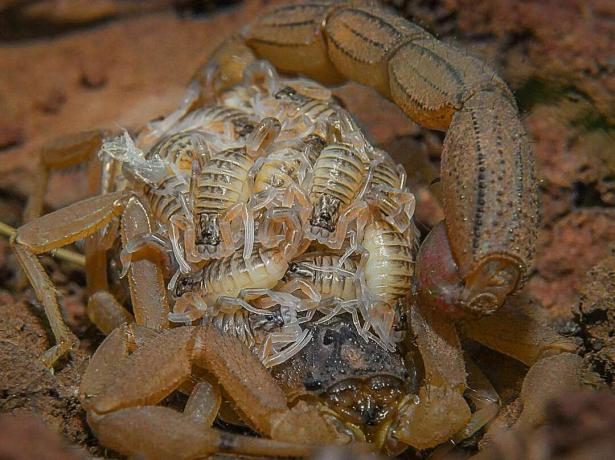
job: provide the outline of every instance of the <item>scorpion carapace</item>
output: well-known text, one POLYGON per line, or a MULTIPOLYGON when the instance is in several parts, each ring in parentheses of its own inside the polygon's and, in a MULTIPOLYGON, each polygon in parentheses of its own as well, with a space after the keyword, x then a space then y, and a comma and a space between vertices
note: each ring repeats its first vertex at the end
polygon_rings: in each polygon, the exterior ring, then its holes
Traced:
MULTIPOLYGON (((133 137, 127 131, 116 137, 93 133, 65 143, 67 149, 47 151, 43 172, 82 161, 98 149, 101 194, 31 221, 18 229, 11 245, 46 311, 57 344, 42 356, 49 368, 78 342, 62 320, 57 293, 37 256, 86 237, 87 315, 108 336, 95 353, 81 382, 80 399, 94 433, 104 445, 127 455, 149 458, 199 458, 219 452, 270 456, 307 456, 319 445, 368 440, 388 454, 456 443, 471 436, 498 414, 499 399, 485 377, 464 354, 459 333, 532 367, 521 396, 524 408, 518 423, 527 427, 540 421, 530 403, 548 396, 540 381, 578 382, 579 357, 569 352, 576 347, 539 321, 521 297, 507 297, 519 287, 531 266, 537 230, 538 204, 532 157, 511 93, 501 79, 479 61, 439 41, 415 25, 373 4, 320 1, 278 8, 224 43, 194 78, 179 108, 133 137), (310 79, 281 77, 275 68, 330 84, 349 79, 371 86, 400 106, 409 117, 429 128, 447 129, 442 160, 445 221, 433 229, 416 256, 419 236, 413 221, 414 197, 406 184, 406 173, 382 150, 374 147, 331 91, 310 79), (225 394, 236 418, 267 439, 232 434, 213 427, 225 394), (177 389, 190 395, 182 413, 160 402, 177 389), (117 295, 126 284, 131 306, 127 307, 117 295), (119 276, 106 277, 107 270, 120 271, 119 276)), ((42 207, 40 193, 32 198, 29 217, 42 207)))

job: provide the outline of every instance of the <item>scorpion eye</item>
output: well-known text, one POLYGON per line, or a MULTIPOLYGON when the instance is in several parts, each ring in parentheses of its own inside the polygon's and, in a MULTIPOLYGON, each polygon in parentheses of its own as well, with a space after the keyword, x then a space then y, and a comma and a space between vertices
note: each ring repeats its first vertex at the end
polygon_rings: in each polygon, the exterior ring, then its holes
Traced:
POLYGON ((289 264, 288 271, 294 273, 298 270, 298 264, 294 262, 292 262, 289 264))
POLYGON ((276 93, 274 97, 277 99, 287 98, 291 98, 291 99, 296 95, 296 91, 290 87, 286 87, 276 93))

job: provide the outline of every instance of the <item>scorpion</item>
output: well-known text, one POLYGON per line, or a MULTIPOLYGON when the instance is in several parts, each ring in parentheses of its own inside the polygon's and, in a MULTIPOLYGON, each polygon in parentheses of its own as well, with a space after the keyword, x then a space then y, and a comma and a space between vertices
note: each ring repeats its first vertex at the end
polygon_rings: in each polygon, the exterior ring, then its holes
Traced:
POLYGON ((17 230, 11 245, 47 315, 56 343, 41 358, 49 369, 78 343, 62 319, 56 291, 37 256, 85 238, 88 314, 107 337, 94 354, 81 382, 80 398, 94 433, 105 446, 125 454, 156 458, 195 458, 217 453, 280 456, 306 456, 322 445, 367 441, 391 456, 409 447, 422 450, 469 437, 495 416, 500 402, 462 351, 460 334, 531 366, 521 395, 524 407, 518 422, 523 427, 541 422, 536 407, 549 395, 543 383, 553 378, 576 382, 579 363, 574 344, 554 333, 516 293, 532 268, 540 213, 533 157, 513 96, 504 82, 482 62, 439 40, 413 23, 373 4, 322 1, 279 7, 223 43, 194 78, 179 109, 149 127, 140 138, 143 148, 160 141, 151 157, 103 157, 96 166, 102 174, 98 195, 39 218, 48 171, 84 160, 104 145, 105 133, 88 133, 47 150, 42 168, 44 176, 26 211, 29 221, 17 230), (212 219, 192 221, 199 214, 183 195, 203 196, 200 178, 222 148, 201 135, 206 104, 215 95, 222 106, 248 113, 241 119, 219 109, 206 116, 220 117, 224 148, 243 148, 251 163, 264 147, 290 141, 296 131, 313 140, 296 157, 310 174, 286 174, 289 181, 315 184, 307 201, 297 196, 281 205, 274 196, 258 203, 264 217, 257 225, 254 250, 244 233, 244 251, 205 259, 189 247, 212 219), (411 194, 405 190, 405 177, 381 151, 370 146, 346 115, 314 80, 331 86, 349 79, 372 87, 424 127, 446 131, 441 168, 445 220, 433 228, 416 253, 411 194), (106 274, 108 250, 117 236, 131 259, 125 270, 131 301, 130 311, 112 295, 106 274), (221 388, 229 398, 236 417, 262 437, 233 434, 211 426, 221 410, 221 388), (354 167, 350 183, 339 180, 321 189, 317 178, 333 172, 342 158, 354 167), (173 210, 147 197, 171 172, 186 183, 166 183, 173 210), (157 227, 165 209, 182 220, 184 240, 157 227), (256 86, 284 105, 260 104, 256 115, 245 109, 256 86), (303 236, 308 225, 330 231, 336 224, 342 237, 314 242, 303 236), (157 404, 177 389, 189 395, 183 413, 157 404), (393 348, 365 338, 366 324, 395 339, 393 348), (280 80, 265 59, 282 73, 301 75, 310 80, 280 80), (362 301, 374 322, 355 320, 362 301), (252 137, 260 118, 267 120, 267 135, 252 137), (350 248, 344 248, 345 226, 353 219, 350 248), (200 317, 198 297, 206 307, 208 321, 192 321, 200 317), (302 222, 303 209, 309 200, 311 217, 302 222), (185 250, 189 255, 183 270, 177 270, 185 250), (174 325, 175 314, 188 324, 174 325), (249 347, 262 339, 258 353, 249 347), (356 207, 347 215, 341 205, 356 207), (311 245, 322 253, 305 252, 311 245), (335 195, 344 186, 349 194, 335 195))

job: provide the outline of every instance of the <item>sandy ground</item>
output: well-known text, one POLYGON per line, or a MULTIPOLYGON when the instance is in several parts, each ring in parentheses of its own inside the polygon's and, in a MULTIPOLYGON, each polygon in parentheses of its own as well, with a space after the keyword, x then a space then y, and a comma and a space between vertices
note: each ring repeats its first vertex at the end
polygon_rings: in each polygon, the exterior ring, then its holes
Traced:
MULTIPOLYGON (((615 312, 615 146, 615 57, 613 53, 615 5, 605 0, 519 1, 409 0, 389 2, 445 41, 453 41, 494 66, 515 91, 537 157, 544 208, 537 265, 524 291, 540 303, 559 330, 577 338, 592 382, 613 383, 615 345, 613 324, 615 312)), ((34 184, 37 155, 42 146, 58 136, 92 129, 121 127, 135 129, 175 108, 191 75, 218 43, 273 2, 253 0, 221 9, 212 2, 151 1, 146 8, 131 0, 56 0, 35 2, 0 0, 0 216, 4 222, 18 226, 23 205, 34 184)), ((78 268, 48 259, 44 260, 61 292, 67 321, 82 341, 81 349, 52 376, 35 359, 49 346, 49 330, 31 290, 19 291, 13 282, 17 265, 4 240, 0 240, 0 414, 0 423, 57 449, 57 458, 108 454, 88 431, 76 395, 80 376, 102 335, 91 326, 84 313, 83 275, 78 268), (61 442, 42 427, 38 420, 76 447, 64 451, 61 442)), ((417 221, 424 232, 442 218, 436 183, 443 134, 426 131, 407 121, 396 107, 357 85, 346 85, 336 92, 369 133, 373 142, 387 149, 406 166, 418 202, 417 221)), ((603 417, 604 425, 583 419, 581 437, 566 444, 555 432, 514 440, 516 448, 502 440, 505 452, 522 454, 528 445, 559 446, 560 458, 573 454, 578 445, 597 439, 615 422, 603 417)), ((83 169, 75 168, 53 175, 46 203, 49 211, 86 196, 83 169)), ((593 407, 611 404, 608 394, 562 397, 551 412, 556 427, 565 433, 574 417, 569 414, 591 412, 593 407)), ((513 411, 516 385, 501 386, 513 411)), ((7 458, 34 458, 24 449, 14 448, 7 458)))

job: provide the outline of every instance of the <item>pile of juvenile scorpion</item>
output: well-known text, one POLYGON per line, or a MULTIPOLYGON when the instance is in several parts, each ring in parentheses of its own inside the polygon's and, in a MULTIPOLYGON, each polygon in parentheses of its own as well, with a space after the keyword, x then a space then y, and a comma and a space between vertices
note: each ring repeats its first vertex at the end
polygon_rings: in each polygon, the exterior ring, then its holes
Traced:
POLYGON ((199 458, 216 452, 280 456, 308 456, 319 445, 367 441, 391 456, 408 449, 448 448, 474 435, 498 414, 499 399, 491 384, 464 352, 459 334, 531 366, 521 390, 523 409, 516 424, 525 430, 540 423, 543 404, 554 386, 577 385, 580 362, 574 344, 556 334, 523 299, 514 297, 532 265, 539 214, 533 159, 512 95, 503 81, 479 61, 439 41, 415 25, 373 5, 320 2, 278 8, 224 43, 195 77, 178 109, 136 134, 89 132, 51 144, 40 157, 40 184, 26 207, 26 224, 18 229, 11 244, 45 311, 57 343, 41 357, 50 369, 79 342, 62 319, 56 291, 37 256, 84 238, 89 318, 107 337, 93 355, 81 383, 80 398, 94 432, 103 445, 123 453, 151 458, 199 458), (409 117, 429 128, 448 129, 441 163, 445 221, 436 226, 418 249, 419 236, 413 222, 414 197, 406 186, 406 172, 384 151, 370 144, 351 116, 327 88, 307 78, 281 78, 275 68, 330 84, 350 78, 372 87, 398 104, 409 117), (93 197, 40 217, 48 172, 86 160, 96 152, 99 160, 90 163, 93 197), (212 427, 215 419, 248 427, 264 437, 240 435, 212 427), (158 403, 177 390, 189 395, 182 412, 158 403))
POLYGON ((339 314, 350 314, 359 335, 393 351, 401 336, 394 329, 402 300, 410 294, 417 234, 412 222, 415 199, 405 186, 406 172, 384 151, 371 146, 348 113, 336 103, 328 89, 304 79, 282 80, 267 61, 257 61, 246 69, 243 84, 220 95, 216 105, 192 111, 177 122, 159 121, 147 135, 162 138, 145 152, 137 147, 127 133, 105 141, 99 153, 102 164, 116 163, 131 183, 141 185, 156 227, 154 231, 131 241, 121 250, 122 278, 128 271, 131 255, 149 244, 157 245, 168 255, 169 269, 174 273, 167 286, 174 304, 168 320, 189 325, 198 320, 213 323, 220 331, 237 336, 258 354, 265 367, 277 366, 292 357, 312 339, 312 331, 301 326, 309 322, 325 323, 339 314))

